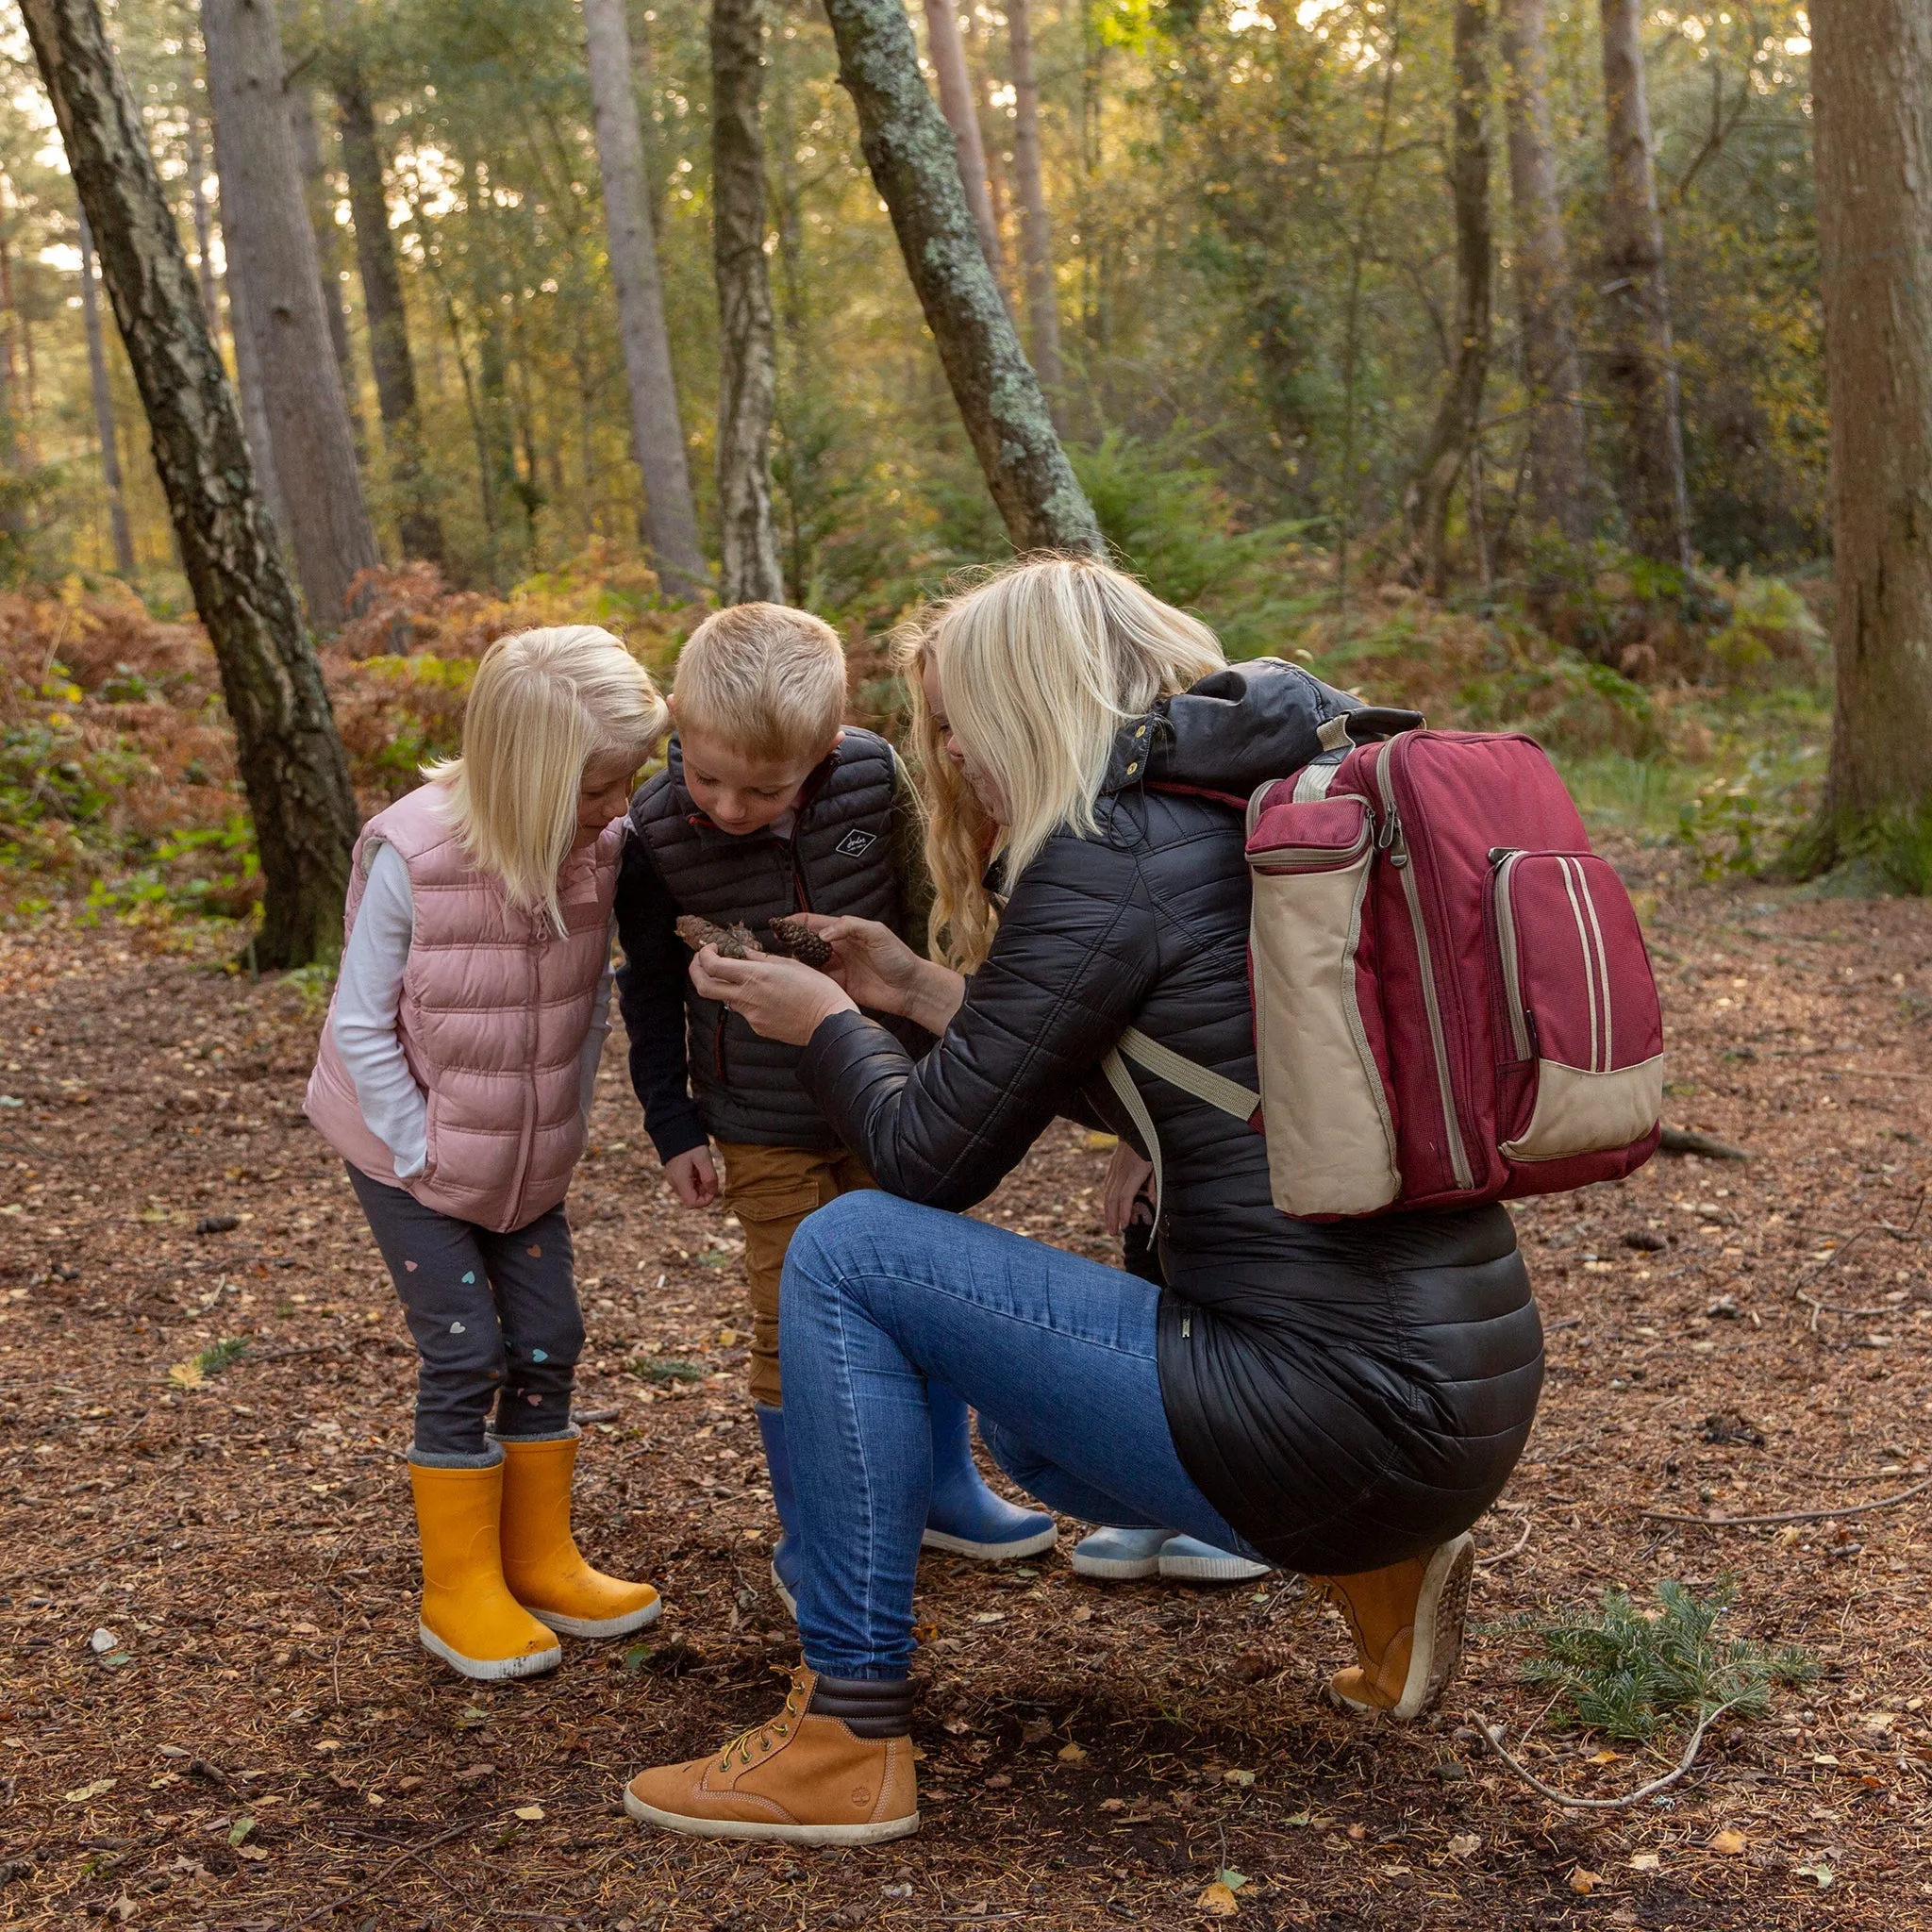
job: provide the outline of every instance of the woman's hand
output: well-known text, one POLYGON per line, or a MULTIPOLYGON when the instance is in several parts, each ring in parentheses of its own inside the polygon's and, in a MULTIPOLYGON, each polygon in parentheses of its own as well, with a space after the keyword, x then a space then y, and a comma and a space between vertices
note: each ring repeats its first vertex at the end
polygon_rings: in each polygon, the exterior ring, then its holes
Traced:
POLYGON ((1123 1235, 1132 1221, 1153 1222, 1151 1185, 1154 1173, 1153 1163, 1142 1158, 1125 1140, 1118 1141, 1110 1158, 1104 1184, 1104 1224, 1109 1235, 1123 1235))
POLYGON ((834 958, 826 971, 862 1008, 907 1017, 935 1035, 942 1034, 964 998, 964 976, 920 957, 888 926, 876 921, 807 913, 797 917, 834 947, 834 958))
POLYGON ((858 1002, 828 974, 789 959, 761 956, 742 960, 725 958, 708 944, 695 955, 691 965, 691 981, 701 996, 722 1003, 744 1019, 759 1036, 803 1047, 820 1024, 833 1013, 857 1009, 858 1002))

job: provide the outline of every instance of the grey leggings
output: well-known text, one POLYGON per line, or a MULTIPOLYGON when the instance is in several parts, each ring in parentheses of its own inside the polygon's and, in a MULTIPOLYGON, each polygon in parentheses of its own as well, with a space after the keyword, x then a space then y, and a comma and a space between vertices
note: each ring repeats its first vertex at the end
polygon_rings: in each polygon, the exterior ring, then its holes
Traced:
POLYGON ((485 1464, 498 1457, 485 1432, 493 1403, 497 1436, 554 1437, 569 1430, 574 1374, 585 1337, 575 1287, 571 1236, 561 1205, 517 1230, 500 1234, 426 1208, 402 1188, 380 1183, 350 1165, 349 1177, 398 1291, 420 1356, 413 1460, 441 1464, 485 1464))

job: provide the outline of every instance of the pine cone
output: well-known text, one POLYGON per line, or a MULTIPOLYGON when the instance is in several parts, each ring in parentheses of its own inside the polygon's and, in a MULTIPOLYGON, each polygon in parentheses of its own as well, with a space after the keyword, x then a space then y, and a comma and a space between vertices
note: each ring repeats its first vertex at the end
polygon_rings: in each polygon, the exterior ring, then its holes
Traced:
POLYGON ((685 915, 678 918, 675 928, 681 940, 694 952, 708 945, 713 946, 722 957, 741 959, 764 953, 764 949, 747 927, 739 923, 725 929, 695 915, 685 915))
POLYGON ((830 964, 834 956, 834 948, 812 928, 797 918, 780 917, 769 921, 769 932, 776 946, 802 963, 822 970, 830 964))

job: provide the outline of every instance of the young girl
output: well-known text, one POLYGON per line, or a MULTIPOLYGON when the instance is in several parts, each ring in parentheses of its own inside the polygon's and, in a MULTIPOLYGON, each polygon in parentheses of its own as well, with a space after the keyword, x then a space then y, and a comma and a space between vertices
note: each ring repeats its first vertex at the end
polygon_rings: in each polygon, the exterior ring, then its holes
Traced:
POLYGON ((631 780, 668 728, 668 712, 649 676, 608 631, 577 625, 503 638, 482 657, 466 710, 462 757, 427 768, 427 783, 370 820, 356 845, 341 974, 307 1095, 308 1116, 342 1158, 405 1308, 420 1355, 411 1478, 423 1558, 422 1645, 469 1678, 529 1676, 561 1662, 554 1633, 608 1637, 639 1628, 659 1614, 656 1590, 598 1574, 578 1554, 571 1530, 573 1372, 584 1339, 563 1199, 580 1152, 608 1020, 612 908, 631 780))

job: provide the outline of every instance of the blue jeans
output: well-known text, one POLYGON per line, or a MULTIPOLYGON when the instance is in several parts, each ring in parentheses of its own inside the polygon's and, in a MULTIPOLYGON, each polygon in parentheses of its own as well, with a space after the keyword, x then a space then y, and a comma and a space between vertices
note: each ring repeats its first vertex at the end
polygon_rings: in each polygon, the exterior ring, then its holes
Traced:
POLYGON ((873 1191, 847 1194, 808 1216, 792 1240, 782 1277, 780 1343, 786 1425, 806 1555, 797 1612, 806 1660, 816 1672, 843 1678, 902 1678, 912 1656, 912 1591, 931 1478, 926 1378, 951 1385, 978 1411, 987 1447, 1012 1479, 1049 1507, 1093 1524, 1167 1527, 1244 1554, 1247 1547, 1197 1488, 1179 1461, 1164 1412, 1156 1360, 1158 1288, 1124 1273, 960 1216, 873 1191))

